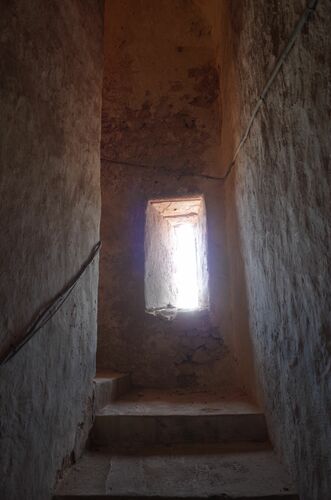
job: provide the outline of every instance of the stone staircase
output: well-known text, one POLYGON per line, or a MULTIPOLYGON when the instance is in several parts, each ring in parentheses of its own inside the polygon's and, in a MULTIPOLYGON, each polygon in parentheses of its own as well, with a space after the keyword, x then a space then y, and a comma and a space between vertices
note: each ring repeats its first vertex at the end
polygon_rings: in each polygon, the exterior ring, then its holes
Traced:
POLYGON ((225 398, 215 393, 147 390, 131 388, 128 375, 108 374, 99 375, 95 381, 96 415, 89 448, 82 457, 68 472, 58 486, 54 499, 97 499, 110 497, 126 499, 134 497, 168 499, 190 498, 255 499, 264 500, 299 499, 289 477, 275 455, 268 440, 268 434, 263 413, 241 393, 225 398))

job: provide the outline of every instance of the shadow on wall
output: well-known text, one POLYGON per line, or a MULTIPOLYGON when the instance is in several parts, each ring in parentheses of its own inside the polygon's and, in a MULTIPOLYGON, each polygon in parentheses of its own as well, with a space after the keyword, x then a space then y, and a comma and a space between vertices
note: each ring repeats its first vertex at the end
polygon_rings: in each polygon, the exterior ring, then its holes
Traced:
MULTIPOLYGON (((298 480, 302 500, 316 500, 329 498, 331 489, 330 362, 330 349, 325 337, 330 311, 330 185, 329 164, 330 148, 329 83, 331 79, 331 13, 328 1, 320 0, 297 39, 255 120, 248 139, 240 153, 232 181, 226 185, 230 223, 239 224, 248 289, 249 316, 259 381, 263 390, 263 401, 270 432, 275 445, 298 480)), ((222 1, 224 22, 222 26, 223 46, 227 47, 220 55, 220 63, 223 67, 221 87, 223 114, 222 146, 230 152, 238 142, 240 133, 247 124, 257 100, 282 50, 286 46, 307 2, 278 2, 246 2, 236 2, 236 7, 245 6, 244 24, 232 1, 222 1)), ((234 233, 232 247, 239 238, 234 233)))

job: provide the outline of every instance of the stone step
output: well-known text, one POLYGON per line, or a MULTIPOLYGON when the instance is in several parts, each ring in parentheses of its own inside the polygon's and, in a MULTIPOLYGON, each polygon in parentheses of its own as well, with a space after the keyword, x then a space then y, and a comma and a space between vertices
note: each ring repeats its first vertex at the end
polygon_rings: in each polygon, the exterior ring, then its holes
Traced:
POLYGON ((182 443, 215 443, 231 441, 253 441, 262 442, 268 439, 265 417, 258 407, 243 398, 222 399, 217 395, 202 393, 181 394, 148 390, 140 391, 135 390, 97 412, 92 433, 92 442, 99 446, 135 444, 146 445, 162 445, 182 443))
POLYGON ((129 499, 133 498, 160 499, 201 499, 210 498, 276 500, 300 500, 288 475, 279 462, 267 443, 237 443, 218 445, 192 445, 146 449, 142 452, 111 453, 105 449, 86 452, 80 461, 72 468, 59 485, 54 499, 59 500, 72 499, 113 498, 129 499))
POLYGON ((125 374, 113 371, 105 371, 101 372, 97 372, 97 373, 94 379, 95 411, 98 411, 107 405, 113 402, 122 396, 126 393, 131 390, 131 381, 130 374, 125 374))

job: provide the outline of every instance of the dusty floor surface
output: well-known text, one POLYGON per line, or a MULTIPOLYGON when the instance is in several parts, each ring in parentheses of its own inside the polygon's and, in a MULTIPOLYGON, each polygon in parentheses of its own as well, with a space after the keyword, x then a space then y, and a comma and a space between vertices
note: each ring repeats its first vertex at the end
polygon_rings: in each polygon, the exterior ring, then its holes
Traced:
POLYGON ((216 392, 203 391, 199 392, 195 392, 183 390, 169 390, 165 391, 153 389, 135 389, 118 400, 103 408, 99 413, 101 414, 124 415, 197 415, 220 414, 261 413, 261 410, 242 393, 238 392, 234 393, 226 398, 216 392))
POLYGON ((294 492, 293 485, 272 451, 264 444, 252 444, 242 443, 237 445, 172 447, 146 450, 142 452, 124 455, 118 454, 113 455, 108 451, 88 452, 65 479, 57 492, 57 499, 66 495, 136 496, 149 497, 153 496, 172 497, 203 497, 227 495, 231 498, 250 498, 259 497, 274 498, 291 497, 294 492))

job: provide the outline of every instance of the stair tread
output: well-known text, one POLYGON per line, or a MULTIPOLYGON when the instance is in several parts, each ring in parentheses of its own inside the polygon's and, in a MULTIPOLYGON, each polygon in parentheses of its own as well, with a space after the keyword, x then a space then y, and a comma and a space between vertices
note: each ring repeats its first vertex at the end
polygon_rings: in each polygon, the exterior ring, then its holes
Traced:
POLYGON ((79 461, 74 465, 58 487, 56 498, 85 497, 96 495, 102 497, 113 496, 129 497, 202 498, 226 495, 230 498, 285 498, 295 496, 295 489, 288 475, 280 463, 268 443, 237 443, 218 445, 186 445, 152 448, 141 450, 122 451, 107 450, 87 451, 79 461))
POLYGON ((107 370, 108 371, 98 371, 94 379, 95 401, 95 410, 97 411, 109 404, 113 402, 124 394, 131 389, 131 381, 130 374, 121 373, 107 370))
POLYGON ((231 396, 223 397, 216 393, 198 392, 194 393, 175 391, 162 391, 149 389, 131 391, 117 400, 105 406, 97 412, 98 416, 112 415, 113 416, 174 416, 183 415, 194 416, 199 415, 203 416, 210 415, 230 415, 253 414, 263 414, 258 406, 243 394, 235 394, 231 396))
POLYGON ((96 374, 94 378, 95 382, 101 382, 115 380, 128 377, 129 375, 126 373, 117 372, 112 370, 100 370, 96 372, 96 374))

